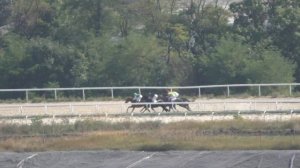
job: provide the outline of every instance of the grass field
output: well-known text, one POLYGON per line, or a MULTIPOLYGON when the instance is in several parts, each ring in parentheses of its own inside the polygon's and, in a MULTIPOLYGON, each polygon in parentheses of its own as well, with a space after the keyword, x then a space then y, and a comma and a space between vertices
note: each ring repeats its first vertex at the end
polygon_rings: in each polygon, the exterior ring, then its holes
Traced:
POLYGON ((43 125, 37 121, 30 125, 0 125, 0 132, 1 136, 0 145, 0 151, 45 151, 54 150, 58 151, 73 150, 95 150, 104 149, 127 150, 140 150, 153 151, 176 150, 246 150, 269 149, 273 150, 294 149, 300 149, 300 124, 299 120, 266 122, 260 121, 251 121, 240 119, 230 121, 198 122, 186 121, 166 124, 159 122, 155 122, 133 123, 129 122, 117 123, 108 123, 90 120, 82 121, 72 124, 64 123, 66 124, 43 125))

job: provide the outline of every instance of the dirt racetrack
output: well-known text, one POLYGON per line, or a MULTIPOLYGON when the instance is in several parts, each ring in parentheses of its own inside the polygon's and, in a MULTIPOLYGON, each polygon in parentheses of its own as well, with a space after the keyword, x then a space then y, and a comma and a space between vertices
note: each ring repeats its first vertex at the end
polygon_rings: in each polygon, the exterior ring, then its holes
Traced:
POLYGON ((156 167, 163 168, 300 168, 300 151, 178 151, 156 152, 132 151, 74 151, 70 152, 51 152, 29 153, 0 153, 0 168, 10 168, 14 167, 19 168, 97 168, 158 168, 156 167))
POLYGON ((140 113, 141 108, 135 109, 132 114, 130 108, 128 113, 125 112, 130 105, 120 101, 90 102, 73 102, 51 103, 0 104, 0 122, 19 123, 30 123, 32 118, 39 116, 43 116, 43 123, 62 122, 67 118, 70 123, 74 122, 78 120, 82 120, 88 118, 92 118, 96 120, 101 120, 113 122, 132 121, 138 122, 149 121, 155 121, 170 122, 186 120, 195 120, 199 121, 216 120, 233 119, 235 116, 240 115, 244 118, 258 120, 286 120, 298 118, 300 117, 300 99, 296 98, 259 98, 237 99, 228 98, 226 99, 197 99, 189 104, 193 112, 189 112, 185 109, 181 107, 177 107, 178 111, 169 113, 163 112, 161 108, 156 108, 154 113, 153 111, 150 112, 140 113))
MULTIPOLYGON (((44 115, 53 115, 57 116, 62 115, 74 115, 107 114, 124 114, 130 105, 125 103, 122 101, 107 101, 103 102, 73 102, 51 103, 42 103, 4 104, 0 104, 0 116, 21 116, 44 115)), ((281 111, 300 110, 300 99, 296 98, 266 98, 244 99, 229 99, 197 99, 193 102, 189 102, 192 111, 203 112, 210 112, 233 111, 281 111)), ((178 112, 187 112, 185 108, 178 107, 178 112)), ((139 113, 141 108, 134 109, 134 113, 139 113)), ((161 107, 154 110, 157 112, 161 112, 162 111, 161 107)), ((128 110, 131 112, 132 108, 128 110)))

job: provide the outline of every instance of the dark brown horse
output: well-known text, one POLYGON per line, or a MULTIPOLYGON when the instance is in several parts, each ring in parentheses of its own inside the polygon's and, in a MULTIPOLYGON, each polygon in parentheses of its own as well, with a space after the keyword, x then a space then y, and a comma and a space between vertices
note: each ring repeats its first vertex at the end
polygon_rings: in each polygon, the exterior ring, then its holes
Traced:
POLYGON ((189 101, 190 102, 188 99, 184 98, 178 98, 174 101, 171 102, 168 96, 160 96, 160 100, 165 103, 167 103, 163 105, 166 105, 164 106, 169 108, 166 108, 169 112, 170 111, 172 110, 177 111, 176 106, 177 105, 186 109, 189 111, 192 111, 189 105, 189 101))
POLYGON ((163 111, 167 112, 169 111, 167 107, 169 107, 163 103, 166 103, 160 98, 163 96, 159 95, 158 94, 157 101, 158 102, 153 102, 152 99, 154 95, 155 94, 149 93, 147 97, 146 96, 145 101, 150 103, 149 105, 151 109, 155 112, 156 112, 155 109, 160 107, 161 109, 162 107, 162 112, 165 112, 163 111))
POLYGON ((149 104, 143 99, 142 98, 141 102, 138 102, 131 97, 129 97, 125 99, 125 103, 126 103, 130 102, 134 104, 132 104, 127 108, 126 113, 127 113, 130 108, 132 108, 131 112, 133 112, 135 108, 142 108, 140 112, 145 112, 146 110, 150 112, 149 108, 149 104))
POLYGON ((135 108, 142 108, 140 112, 145 112, 146 110, 150 112, 150 108, 155 112, 156 112, 155 109, 156 108, 160 107, 164 110, 162 111, 170 111, 167 108, 167 106, 163 104, 160 104, 161 102, 159 99, 158 103, 153 103, 151 97, 152 96, 146 96, 141 99, 141 102, 137 102, 131 97, 126 98, 125 103, 132 102, 130 103, 134 103, 132 105, 128 107, 126 112, 128 112, 129 109, 132 108, 132 111, 130 112, 133 112, 135 108))
POLYGON ((192 111, 189 105, 189 101, 190 102, 187 98, 178 98, 173 102, 175 103, 179 106, 184 108, 188 110, 188 111, 192 111))

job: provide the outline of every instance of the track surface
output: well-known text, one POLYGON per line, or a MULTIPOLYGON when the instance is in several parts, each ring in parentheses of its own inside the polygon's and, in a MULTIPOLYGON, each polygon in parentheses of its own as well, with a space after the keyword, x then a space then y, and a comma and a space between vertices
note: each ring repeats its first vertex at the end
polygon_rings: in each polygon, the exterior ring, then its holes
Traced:
MULTIPOLYGON (((76 102, 38 103, 22 103, 4 104, 0 104, 0 117, 26 116, 49 115, 61 116, 62 115, 85 115, 122 114, 126 114, 126 110, 130 105, 130 103, 124 103, 124 101, 106 101, 104 102, 76 102)), ((226 111, 257 111, 272 111, 283 110, 288 111, 300 109, 300 98, 256 98, 240 99, 228 98, 226 99, 197 99, 189 104, 193 112, 219 111, 217 112, 226 111)), ((187 110, 181 107, 178 107, 177 110, 181 112, 187 112, 187 110)), ((162 112, 162 109, 160 107, 154 110, 157 112, 162 112)), ((141 108, 139 108, 134 110, 135 113, 140 113, 141 108)), ((128 110, 131 112, 132 108, 128 110)))
POLYGON ((178 151, 156 152, 130 151, 91 151, 55 152, 29 153, 0 153, 0 168, 10 168, 14 167, 21 168, 158 168, 156 167, 165 168, 300 168, 300 151, 178 151))

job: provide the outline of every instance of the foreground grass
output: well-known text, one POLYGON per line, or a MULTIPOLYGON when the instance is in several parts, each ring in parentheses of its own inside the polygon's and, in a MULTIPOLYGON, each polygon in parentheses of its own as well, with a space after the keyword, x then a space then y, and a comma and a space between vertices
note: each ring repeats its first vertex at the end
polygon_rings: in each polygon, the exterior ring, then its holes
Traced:
POLYGON ((98 150, 102 149, 125 150, 140 150, 153 151, 176 150, 263 150, 291 150, 300 149, 300 136, 230 136, 226 135, 208 136, 177 136, 151 132, 142 134, 138 133, 129 133, 125 131, 119 132, 100 132, 90 133, 87 135, 75 137, 51 138, 44 139, 40 137, 19 139, 7 139, 1 142, 0 147, 1 151, 15 151, 20 152, 25 151, 29 152, 35 151, 64 150, 98 150))
POLYGON ((233 121, 207 122, 183 122, 164 124, 157 122, 135 123, 118 123, 114 124, 92 121, 86 121, 72 125, 68 124, 64 125, 56 125, 52 126, 52 130, 60 130, 61 136, 50 136, 46 134, 51 127, 40 125, 38 128, 36 125, 28 126, 31 131, 24 132, 25 126, 15 126, 9 125, 11 127, 1 126, 0 133, 3 135, 14 135, 19 134, 18 129, 22 128, 23 134, 34 135, 34 133, 40 133, 39 130, 45 133, 38 136, 18 137, 19 136, 4 138, 0 141, 0 151, 35 151, 58 150, 95 150, 104 149, 127 150, 146 150, 150 151, 177 150, 247 150, 268 149, 272 150, 295 149, 300 149, 300 135, 296 132, 300 127, 300 121, 278 122, 265 122, 253 121, 235 120, 233 121), (69 133, 71 132, 75 134, 63 136, 64 133, 69 133))

